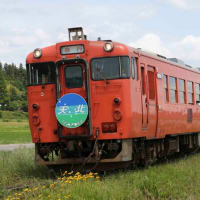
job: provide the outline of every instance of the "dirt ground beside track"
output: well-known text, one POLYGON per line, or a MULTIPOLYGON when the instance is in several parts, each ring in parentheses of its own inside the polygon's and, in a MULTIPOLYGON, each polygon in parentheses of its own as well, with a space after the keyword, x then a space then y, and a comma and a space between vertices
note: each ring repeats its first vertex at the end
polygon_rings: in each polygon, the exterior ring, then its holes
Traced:
POLYGON ((15 150, 19 148, 33 148, 34 146, 34 144, 33 143, 29 143, 27 144, 7 144, 3 145, 5 144, 0 145, 0 151, 11 151, 15 150))

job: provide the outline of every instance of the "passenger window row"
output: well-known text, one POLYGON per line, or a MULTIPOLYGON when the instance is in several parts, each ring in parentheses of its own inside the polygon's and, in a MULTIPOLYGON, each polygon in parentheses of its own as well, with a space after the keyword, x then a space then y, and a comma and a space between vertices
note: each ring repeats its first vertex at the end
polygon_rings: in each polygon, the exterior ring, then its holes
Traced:
POLYGON ((192 104, 199 104, 200 102, 200 85, 199 83, 195 83, 191 81, 186 81, 182 79, 170 76, 164 75, 163 74, 164 92, 164 99, 166 103, 171 102, 169 103, 192 104), (195 96, 194 93, 194 89, 195 91, 195 96), (187 93, 187 98, 186 95, 186 91, 187 93))

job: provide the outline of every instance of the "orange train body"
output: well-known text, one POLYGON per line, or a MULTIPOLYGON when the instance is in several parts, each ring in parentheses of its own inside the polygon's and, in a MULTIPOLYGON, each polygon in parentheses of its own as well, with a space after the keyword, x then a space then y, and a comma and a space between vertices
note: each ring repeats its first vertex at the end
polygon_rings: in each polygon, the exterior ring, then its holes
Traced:
MULTIPOLYGON (((87 147, 91 153, 95 145, 95 141, 99 141, 99 149, 104 148, 102 144, 105 142, 109 156, 104 156, 100 160, 108 162, 134 160, 134 150, 133 145, 141 147, 143 142, 149 143, 156 149, 157 155, 162 153, 167 148, 168 152, 179 151, 180 147, 187 145, 192 148, 199 145, 200 117, 199 94, 200 74, 198 70, 192 69, 182 64, 177 63, 158 55, 130 47, 120 43, 107 41, 89 41, 84 39, 62 42, 42 49, 42 56, 38 58, 34 57, 34 53, 30 53, 26 59, 28 74, 28 99, 29 121, 32 137, 32 141, 36 143, 38 162, 48 164, 48 163, 55 164, 72 164, 77 159, 78 164, 80 158, 87 157, 89 153, 80 156, 76 156, 77 148, 77 140, 83 143, 80 147, 84 150, 84 143, 91 142, 91 148, 87 147), (59 98, 68 93, 76 93, 86 99, 89 109, 89 115, 85 123, 81 126, 77 128, 68 128, 64 127, 58 123, 55 113, 56 104, 59 98), (127 77, 111 78, 106 78, 106 75, 102 75, 100 80, 94 80, 95 75, 92 66, 93 60, 102 58, 114 58, 128 57, 129 62, 127 77), (80 66, 82 73, 82 83, 80 87, 68 87, 66 83, 66 68, 80 66), (51 72, 51 76, 55 76, 52 82, 48 82, 38 81, 43 79, 42 75, 33 75, 40 72, 40 68, 44 67, 43 72, 45 69, 45 63, 50 63, 49 66, 56 70, 51 72), (61 48, 68 46, 76 46, 77 45, 83 45, 85 51, 78 53, 61 54, 61 48), (55 145, 62 144, 66 147, 55 147, 59 149, 60 155, 58 161, 54 160, 49 160, 48 155, 53 147, 47 146, 51 144, 55 145), (106 43, 112 44, 114 48, 110 51, 106 51, 104 47, 106 43), (110 141, 119 145, 115 147, 107 145, 110 141), (123 148, 127 148, 130 152, 123 152, 123 148), (122 153, 121 160, 115 158, 122 153), (169 147, 174 141, 175 147, 169 147), (114 155, 111 155, 110 151, 115 151, 114 155), (171 135, 172 139, 166 140, 171 135), (66 154, 64 149, 68 149, 66 154), (166 142, 169 144, 166 148, 166 142), (70 141, 73 145, 70 146, 70 141)), ((123 70, 123 66, 119 69, 123 70)))

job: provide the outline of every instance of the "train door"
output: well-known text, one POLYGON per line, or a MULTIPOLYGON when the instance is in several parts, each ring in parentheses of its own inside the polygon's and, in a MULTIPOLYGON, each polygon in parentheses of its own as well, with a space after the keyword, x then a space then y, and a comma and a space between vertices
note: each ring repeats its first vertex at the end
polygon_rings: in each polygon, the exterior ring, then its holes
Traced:
POLYGON ((144 130, 148 130, 148 137, 152 137, 151 138, 155 137, 156 133, 157 121, 157 111, 156 94, 157 96, 156 89, 156 72, 155 67, 149 66, 146 67, 146 69, 144 64, 141 64, 141 90, 142 96, 141 94, 142 108, 142 129, 144 130))
MULTIPOLYGON (((86 92, 87 88, 86 81, 87 83, 86 71, 86 67, 84 63, 82 62, 76 62, 74 63, 70 63, 61 65, 59 68, 59 72, 60 76, 59 75, 60 89, 60 97, 64 96, 63 95, 71 93, 80 95, 87 103, 87 96, 86 92)), ((62 136, 66 137, 70 137, 87 136, 88 134, 88 120, 86 120, 84 124, 76 128, 70 128, 62 127, 62 136)))
POLYGON ((157 96, 156 89, 156 72, 155 67, 149 66, 147 66, 147 86, 148 84, 147 91, 147 111, 148 129, 148 136, 153 138, 154 137, 156 136, 157 118, 157 111, 156 94, 157 96))
POLYGON ((140 68, 141 70, 141 91, 142 95, 141 93, 142 110, 142 128, 143 130, 147 129, 148 121, 148 113, 147 115, 148 107, 147 100, 147 96, 146 92, 147 94, 146 85, 147 87, 145 76, 146 78, 145 73, 145 67, 142 63, 140 68))

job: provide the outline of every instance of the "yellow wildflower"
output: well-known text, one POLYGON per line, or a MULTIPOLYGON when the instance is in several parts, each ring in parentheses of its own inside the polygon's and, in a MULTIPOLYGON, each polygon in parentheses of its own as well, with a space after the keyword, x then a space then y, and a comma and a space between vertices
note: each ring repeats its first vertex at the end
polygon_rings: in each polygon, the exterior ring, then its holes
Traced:
POLYGON ((27 188, 23 190, 25 191, 23 192, 28 192, 30 190, 27 188))
POLYGON ((38 190, 38 187, 36 187, 32 190, 34 191, 38 190))

